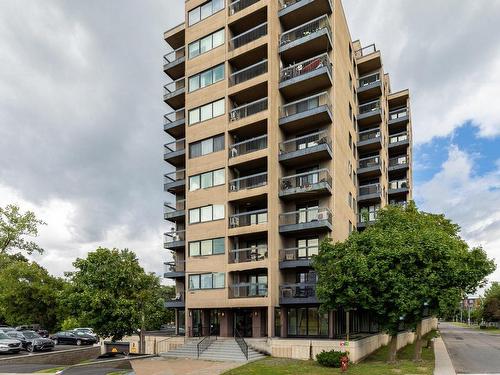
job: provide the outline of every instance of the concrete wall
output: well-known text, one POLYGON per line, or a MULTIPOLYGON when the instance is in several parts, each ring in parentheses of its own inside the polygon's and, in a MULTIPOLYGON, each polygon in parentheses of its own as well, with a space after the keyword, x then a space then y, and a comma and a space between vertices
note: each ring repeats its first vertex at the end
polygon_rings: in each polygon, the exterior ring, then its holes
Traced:
MULTIPOLYGON (((144 354, 156 354, 170 351, 175 349, 180 346, 184 345, 185 340, 183 336, 169 337, 163 336, 147 335, 145 338, 145 347, 144 354)), ((124 337, 121 341, 130 342, 130 353, 139 353, 139 336, 135 335, 133 336, 128 336, 124 337)))

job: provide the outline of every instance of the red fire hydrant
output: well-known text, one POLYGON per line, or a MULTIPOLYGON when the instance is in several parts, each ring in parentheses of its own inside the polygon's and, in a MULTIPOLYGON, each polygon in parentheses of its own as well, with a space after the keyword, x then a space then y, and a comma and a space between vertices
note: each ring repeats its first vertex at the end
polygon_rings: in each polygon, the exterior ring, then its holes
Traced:
POLYGON ((346 355, 345 355, 340 358, 341 366, 341 370, 342 372, 346 372, 348 368, 349 360, 348 356, 346 355))

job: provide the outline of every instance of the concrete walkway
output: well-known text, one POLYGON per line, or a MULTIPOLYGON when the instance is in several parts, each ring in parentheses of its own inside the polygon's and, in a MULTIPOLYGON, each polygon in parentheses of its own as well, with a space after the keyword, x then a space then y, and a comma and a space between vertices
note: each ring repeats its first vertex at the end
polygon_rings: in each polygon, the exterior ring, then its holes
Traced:
POLYGON ((153 359, 136 360, 131 362, 136 375, 218 375, 229 370, 244 365, 240 362, 222 362, 208 361, 193 359, 171 358, 151 358, 153 359))
POLYGON ((434 339, 435 364, 434 375, 456 375, 456 373, 445 345, 441 337, 438 337, 434 339))

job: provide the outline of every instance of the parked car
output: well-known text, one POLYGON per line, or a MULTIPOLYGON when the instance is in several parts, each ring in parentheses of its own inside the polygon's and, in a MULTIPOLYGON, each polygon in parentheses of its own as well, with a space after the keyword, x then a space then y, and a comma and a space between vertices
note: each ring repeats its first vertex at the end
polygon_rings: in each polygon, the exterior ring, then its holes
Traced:
POLYGON ((94 337, 86 334, 82 332, 67 331, 63 331, 55 334, 50 337, 56 345, 63 344, 78 345, 78 346, 87 344, 88 345, 97 343, 97 339, 94 337))
POLYGON ((3 332, 0 332, 0 353, 19 353, 22 348, 22 344, 20 340, 14 339, 9 336, 3 332))
POLYGON ((15 330, 15 328, 14 327, 6 326, 0 326, 0 332, 6 333, 7 332, 15 330))
POLYGON ((42 337, 34 331, 26 330, 21 331, 11 331, 7 332, 7 335, 14 339, 20 340, 24 349, 30 352, 52 350, 54 347, 54 342, 47 338, 42 337))
POLYGON ((78 332, 86 334, 91 336, 97 339, 98 341, 98 338, 96 334, 94 332, 92 328, 77 328, 73 329, 74 332, 78 332))
POLYGON ((38 334, 44 338, 49 338, 49 333, 48 331, 43 329, 40 329, 36 331, 38 334))

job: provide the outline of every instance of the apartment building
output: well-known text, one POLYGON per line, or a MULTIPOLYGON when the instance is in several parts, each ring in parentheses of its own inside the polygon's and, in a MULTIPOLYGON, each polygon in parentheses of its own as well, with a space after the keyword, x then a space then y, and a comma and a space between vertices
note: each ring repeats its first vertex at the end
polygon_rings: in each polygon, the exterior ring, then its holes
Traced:
POLYGON ((341 242, 354 230, 362 230, 376 219, 378 209, 388 204, 405 204, 412 196, 410 107, 408 90, 393 92, 388 74, 384 70, 381 54, 374 45, 364 46, 358 41, 352 41, 340 0, 185 0, 185 21, 163 34, 171 51, 164 56, 164 71, 170 80, 164 87, 164 100, 170 111, 164 118, 165 143, 164 159, 170 166, 163 185, 171 202, 165 204, 164 218, 167 222, 164 247, 172 252, 173 261, 166 263, 165 277, 175 280, 177 296, 166 305, 176 310, 176 332, 190 336, 214 334, 222 336, 299 338, 342 338, 348 330, 352 335, 377 332, 377 327, 363 311, 320 313, 315 291, 317 277, 311 266, 311 257, 318 252, 318 245, 326 237, 341 242))

